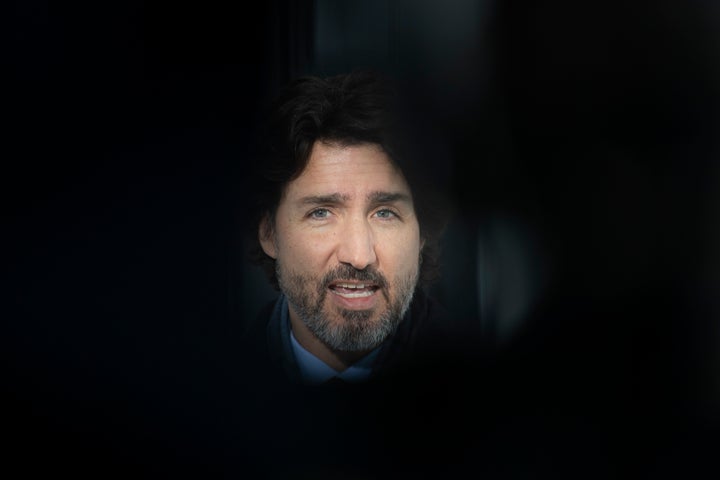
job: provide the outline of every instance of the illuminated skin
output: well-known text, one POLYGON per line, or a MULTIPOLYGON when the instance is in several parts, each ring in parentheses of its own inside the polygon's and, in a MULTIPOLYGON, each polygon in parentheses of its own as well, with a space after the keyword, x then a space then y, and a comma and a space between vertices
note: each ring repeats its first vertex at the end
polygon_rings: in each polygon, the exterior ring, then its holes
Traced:
POLYGON ((288 298, 291 329, 300 344, 337 371, 342 371, 378 345, 392 333, 409 306, 418 277, 422 241, 409 187, 403 176, 380 147, 370 144, 347 146, 316 142, 303 173, 286 186, 276 213, 274 225, 269 228, 268 218, 260 228, 260 242, 265 253, 275 259, 280 286, 288 298))

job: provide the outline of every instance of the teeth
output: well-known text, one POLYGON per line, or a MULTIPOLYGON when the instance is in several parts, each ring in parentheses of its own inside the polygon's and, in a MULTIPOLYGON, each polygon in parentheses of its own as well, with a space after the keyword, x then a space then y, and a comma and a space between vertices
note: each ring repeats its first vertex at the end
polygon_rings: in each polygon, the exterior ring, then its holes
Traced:
POLYGON ((354 289, 361 289, 365 288, 366 284, 354 284, 340 283, 336 285, 343 288, 354 289))
POLYGON ((344 298, 356 298, 367 297, 373 294, 373 292, 369 290, 365 290, 360 292, 347 293, 343 293, 335 291, 332 292, 344 298))

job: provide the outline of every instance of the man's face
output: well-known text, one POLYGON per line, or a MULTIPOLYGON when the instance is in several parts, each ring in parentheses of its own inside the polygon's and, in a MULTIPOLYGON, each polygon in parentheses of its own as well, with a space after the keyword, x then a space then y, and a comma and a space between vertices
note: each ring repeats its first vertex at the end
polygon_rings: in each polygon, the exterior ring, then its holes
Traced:
POLYGON ((380 147, 371 144, 343 147, 316 141, 306 167, 300 176, 287 185, 277 210, 272 235, 260 235, 264 251, 275 259, 280 288, 288 297, 291 319, 302 321, 316 337, 335 350, 358 351, 373 349, 394 331, 409 306, 418 278, 421 241, 410 190, 403 176, 380 147))

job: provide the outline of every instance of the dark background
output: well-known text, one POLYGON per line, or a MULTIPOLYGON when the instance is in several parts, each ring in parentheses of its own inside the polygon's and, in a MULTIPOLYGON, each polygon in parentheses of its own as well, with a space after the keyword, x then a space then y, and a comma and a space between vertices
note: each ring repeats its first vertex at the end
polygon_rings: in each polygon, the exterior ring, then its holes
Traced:
POLYGON ((300 73, 333 74, 359 67, 379 68, 412 82, 436 131, 438 181, 455 205, 445 243, 444 276, 432 292, 495 351, 510 375, 563 399, 576 390, 583 408, 613 417, 620 453, 606 460, 608 472, 637 468, 639 473, 698 476, 712 467, 720 417, 720 291, 720 169, 716 161, 720 78, 720 10, 710 1, 498 2, 323 1, 217 2, 15 2, 8 43, 11 87, 6 90, 3 168, 6 292, 10 310, 1 323, 6 456, 28 473, 55 467, 88 473, 123 468, 141 472, 148 455, 171 459, 174 453, 162 443, 176 402, 192 406, 197 385, 214 377, 208 370, 217 343, 237 337, 271 293, 259 272, 245 263, 248 205, 243 165, 254 160, 251 144, 263 108, 280 86, 300 73))

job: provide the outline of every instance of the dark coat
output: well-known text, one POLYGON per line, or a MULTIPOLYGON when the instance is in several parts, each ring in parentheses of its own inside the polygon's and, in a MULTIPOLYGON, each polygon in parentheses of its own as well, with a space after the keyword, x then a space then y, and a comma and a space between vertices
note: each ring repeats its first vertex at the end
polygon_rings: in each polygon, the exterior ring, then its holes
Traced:
POLYGON ((145 407, 128 412, 121 397, 109 413, 118 428, 112 427, 113 435, 92 442, 112 442, 119 458, 108 465, 125 464, 127 468, 116 476, 192 478, 404 479, 411 478, 576 478, 579 471, 584 478, 611 478, 606 471, 586 472, 587 466, 607 465, 607 432, 590 422, 596 420, 579 400, 577 381, 567 383, 561 374, 553 383, 553 364, 519 352, 513 353, 511 365, 498 359, 487 362, 476 339, 455 328, 455 319, 450 319, 436 303, 418 291, 406 319, 381 350, 373 379, 361 384, 303 386, 288 375, 270 323, 270 304, 243 340, 229 335, 207 344, 212 347, 186 359, 172 370, 178 377, 156 376, 141 404, 145 407))

